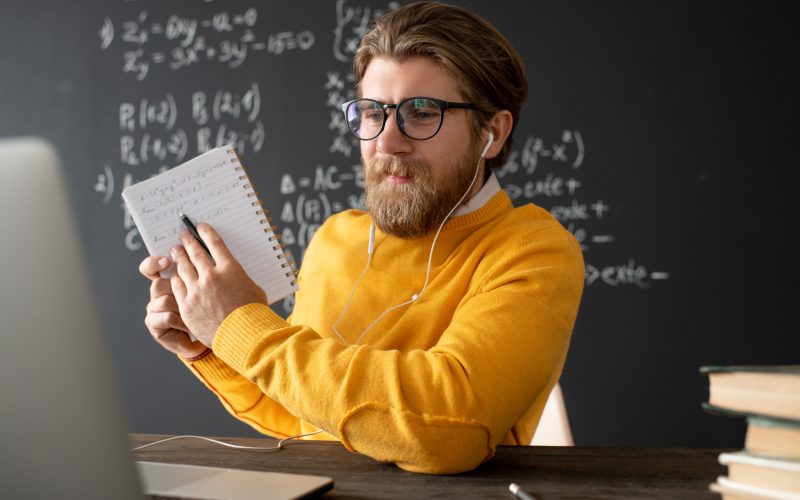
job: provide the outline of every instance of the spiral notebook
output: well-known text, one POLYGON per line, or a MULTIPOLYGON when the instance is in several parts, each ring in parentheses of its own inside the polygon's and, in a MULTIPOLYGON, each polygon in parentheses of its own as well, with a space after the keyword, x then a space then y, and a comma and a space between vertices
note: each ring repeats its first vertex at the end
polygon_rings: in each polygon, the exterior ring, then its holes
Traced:
POLYGON ((180 235, 183 228, 179 213, 187 215, 195 224, 206 222, 213 226, 249 276, 265 291, 271 304, 293 293, 297 288, 295 275, 246 172, 233 148, 229 145, 211 150, 163 173, 128 187, 123 191, 122 196, 150 255, 168 256, 172 247, 180 243, 180 235))

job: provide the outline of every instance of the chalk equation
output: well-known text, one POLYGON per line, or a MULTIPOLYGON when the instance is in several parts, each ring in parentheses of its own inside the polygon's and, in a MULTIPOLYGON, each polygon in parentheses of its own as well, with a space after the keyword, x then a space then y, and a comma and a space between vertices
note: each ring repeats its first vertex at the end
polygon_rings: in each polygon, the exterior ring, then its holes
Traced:
POLYGON ((260 151, 266 138, 266 130, 259 117, 261 109, 261 94, 257 83, 252 82, 249 86, 239 91, 219 88, 211 93, 199 90, 181 94, 180 107, 173 93, 153 98, 142 97, 138 102, 124 102, 119 105, 120 149, 120 160, 123 165, 134 166, 149 162, 151 158, 174 165, 185 160, 189 151, 198 154, 226 144, 235 144, 240 154, 260 151), (187 130, 176 126, 178 116, 189 112, 193 128, 187 130))
POLYGON ((362 5, 350 5, 344 0, 337 0, 335 5, 336 17, 336 25, 334 29, 333 56, 337 62, 350 64, 360 41, 375 19, 387 12, 398 9, 402 5, 398 2, 389 2, 385 8, 378 8, 362 5))
POLYGON ((669 279, 669 273, 661 270, 651 271, 631 258, 622 264, 600 265, 592 262, 593 256, 590 250, 599 247, 608 248, 620 239, 604 230, 606 220, 614 216, 613 203, 597 195, 597 189, 584 190, 586 182, 581 179, 583 169, 593 167, 585 166, 587 155, 583 134, 578 129, 565 129, 553 137, 529 135, 521 147, 512 151, 506 164, 496 172, 506 192, 515 204, 532 202, 546 209, 569 231, 573 234, 583 250, 586 263, 586 287, 602 284, 610 287, 633 286, 644 289, 649 287, 652 281, 669 279))
MULTIPOLYGON (((169 5, 174 12, 166 14, 152 2, 131 1, 128 17, 103 17, 97 32, 99 53, 118 64, 120 78, 137 86, 114 98, 104 111, 113 118, 111 156, 100 159, 93 188, 103 206, 114 206, 118 202, 123 214, 124 247, 137 252, 143 247, 138 231, 118 195, 128 186, 169 169, 220 145, 233 144, 244 163, 276 165, 262 156, 273 138, 264 117, 265 82, 253 76, 244 61, 259 53, 298 59, 318 41, 313 31, 264 29, 265 17, 256 7, 221 9, 212 1, 212 15, 186 15, 178 2, 169 5), (172 71, 200 65, 224 68, 227 82, 204 85, 194 77, 185 78, 180 85, 153 75, 156 68, 172 71)), ((271 167, 269 192, 263 196, 274 211, 271 215, 289 259, 301 263, 305 250, 319 227, 330 216, 346 209, 364 209, 364 178, 360 160, 359 141, 352 136, 341 112, 341 104, 356 97, 352 60, 360 40, 375 18, 399 6, 397 2, 383 3, 381 8, 340 0, 328 5, 329 24, 324 33, 333 35, 329 52, 316 51, 317 65, 308 72, 318 94, 303 97, 304 105, 324 107, 323 120, 307 125, 314 130, 309 147, 317 148, 318 159, 309 164, 271 167)), ((645 290, 670 278, 670 273, 638 256, 624 234, 614 234, 612 221, 621 216, 615 197, 596 186, 596 169, 607 168, 590 155, 592 136, 579 128, 565 128, 537 133, 520 128, 506 164, 494 172, 514 205, 534 203, 549 211, 580 243, 586 262, 585 282, 587 289, 625 287, 645 290)), ((188 193, 163 193, 153 208, 155 216, 165 217, 158 207, 188 193)), ((286 313, 292 310, 291 296, 282 304, 286 313)), ((277 107, 294 105, 291 97, 277 107)))
POLYGON ((280 185, 280 193, 285 199, 280 215, 280 220, 283 225, 282 240, 285 245, 296 245, 304 253, 307 244, 323 221, 334 214, 349 208, 364 209, 363 195, 364 179, 361 165, 353 165, 350 170, 340 172, 337 166, 317 167, 313 177, 294 177, 288 173, 283 174, 280 185), (348 193, 342 201, 328 194, 343 189, 348 193))
MULTIPOLYGON (((187 88, 182 91, 167 91, 160 95, 155 94, 121 102, 116 107, 116 119, 119 131, 118 157, 102 165, 92 189, 102 196, 103 205, 108 205, 128 186, 173 167, 199 154, 227 144, 233 144, 239 154, 246 157, 261 152, 267 137, 265 127, 261 119, 262 105, 262 93, 258 82, 243 82, 232 87, 207 90, 187 88)), ((143 247, 138 232, 124 204, 120 204, 124 213, 125 247, 133 252, 143 247)))
POLYGON ((207 17, 200 18, 173 14, 159 19, 146 10, 141 10, 135 17, 117 22, 106 16, 97 32, 101 50, 107 50, 119 44, 122 49, 122 71, 133 76, 138 82, 146 79, 154 67, 163 67, 174 70, 205 63, 217 63, 229 68, 238 68, 253 54, 262 53, 278 55, 294 51, 305 51, 312 48, 316 40, 314 33, 308 30, 296 31, 282 31, 261 35, 257 27, 259 16, 255 6, 240 12, 219 11, 207 17))
POLYGON ((624 285, 632 285, 644 289, 651 287, 651 281, 665 280, 669 278, 669 273, 664 271, 649 271, 643 264, 637 264, 632 257, 625 262, 621 264, 609 265, 599 268, 592 264, 588 263, 586 265, 585 282, 587 287, 591 286, 596 283, 601 283, 613 287, 624 285))

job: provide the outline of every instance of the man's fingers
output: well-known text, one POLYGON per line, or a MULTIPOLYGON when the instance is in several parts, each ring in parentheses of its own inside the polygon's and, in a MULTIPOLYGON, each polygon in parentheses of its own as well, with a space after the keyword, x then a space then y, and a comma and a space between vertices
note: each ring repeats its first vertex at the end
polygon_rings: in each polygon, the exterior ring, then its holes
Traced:
POLYGON ((179 304, 180 303, 185 300, 187 294, 186 285, 177 273, 171 275, 170 280, 170 284, 174 295, 179 304))
POLYGON ((148 329, 156 338, 164 332, 170 329, 175 329, 185 331, 189 331, 179 314, 172 312, 165 311, 163 312, 149 312, 145 318, 145 323, 148 329))
POLYGON ((236 261, 222 239, 213 227, 205 222, 198 225, 198 231, 209 250, 214 261, 219 265, 225 265, 236 261))
POLYGON ((172 352, 179 353, 182 351, 189 351, 195 346, 196 342, 192 341, 186 332, 174 329, 169 329, 154 337, 155 340, 172 352))
POLYGON ((199 274, 215 265, 210 256, 202 245, 187 229, 181 232, 181 240, 190 262, 193 264, 199 274))
POLYGON ((173 294, 172 287, 169 279, 161 278, 157 278, 151 282, 150 289, 150 295, 151 299, 155 299, 159 297, 167 295, 172 296, 173 294))
POLYGON ((154 298, 147 304, 146 309, 148 313, 165 312, 165 311, 179 313, 179 309, 175 297, 170 294, 154 298))
MULTIPOLYGON (((198 276, 197 270, 189 259, 189 258, 183 246, 178 245, 172 248, 172 257, 176 264, 177 275, 179 276, 183 283, 192 283, 196 281, 198 276)), ((174 288, 174 280, 173 282, 173 290, 174 288)), ((171 278, 175 276, 174 273, 171 278)))
POLYGON ((148 279, 153 280, 160 278, 160 272, 169 269, 171 262, 169 258, 161 256, 151 256, 146 258, 140 263, 139 272, 148 279))

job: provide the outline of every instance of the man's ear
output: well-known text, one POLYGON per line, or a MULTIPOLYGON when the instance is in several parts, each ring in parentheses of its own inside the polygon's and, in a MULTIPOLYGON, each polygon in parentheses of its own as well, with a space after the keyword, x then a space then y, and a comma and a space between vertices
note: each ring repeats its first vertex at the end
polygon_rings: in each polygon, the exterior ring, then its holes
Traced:
POLYGON ((498 155, 511 132, 513 124, 513 118, 511 112, 507 110, 501 110, 496 113, 487 123, 485 128, 492 132, 493 136, 493 142, 485 154, 484 158, 489 159, 498 155))

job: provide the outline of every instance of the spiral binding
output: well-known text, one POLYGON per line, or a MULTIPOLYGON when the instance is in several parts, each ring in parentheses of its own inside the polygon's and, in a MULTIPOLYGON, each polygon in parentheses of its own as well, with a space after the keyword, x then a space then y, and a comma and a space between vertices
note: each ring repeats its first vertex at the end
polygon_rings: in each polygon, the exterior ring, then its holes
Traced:
POLYGON ((237 154, 233 148, 228 148, 227 152, 235 157, 229 161, 239 164, 235 168, 244 174, 239 176, 239 180, 246 180, 247 184, 242 187, 251 191, 247 193, 248 197, 256 199, 251 202, 251 206, 259 208, 255 213, 263 217, 258 221, 262 224, 268 224, 268 227, 263 230, 266 234, 273 234, 267 239, 271 242, 276 244, 272 246, 272 251, 279 251, 284 261, 281 265, 281 268, 287 270, 284 275, 288 278, 294 277, 290 282, 293 287, 297 284, 297 277, 298 273, 295 269, 295 262, 293 257, 285 251, 286 247, 280 242, 281 235, 276 233, 277 227, 272 224, 272 219, 268 215, 268 210, 264 209, 262 200, 259 197, 259 192, 255 188, 247 173, 247 169, 242 163, 237 154))
POLYGON ((299 276, 299 272, 296 269, 296 263, 293 255, 290 249, 284 252, 284 257, 286 258, 287 262, 285 266, 290 267, 290 271, 297 277, 299 276))

